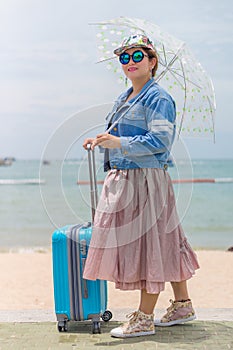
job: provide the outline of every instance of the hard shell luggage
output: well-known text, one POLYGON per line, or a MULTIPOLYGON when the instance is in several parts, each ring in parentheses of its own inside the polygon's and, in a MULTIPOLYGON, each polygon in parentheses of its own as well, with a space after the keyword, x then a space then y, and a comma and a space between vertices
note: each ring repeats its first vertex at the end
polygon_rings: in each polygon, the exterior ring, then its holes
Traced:
MULTIPOLYGON (((76 225, 68 225, 55 231, 52 236, 53 277, 54 287, 54 291, 55 311, 58 323, 58 331, 68 331, 68 321, 80 321, 92 319, 92 333, 100 333, 100 317, 105 321, 109 321, 112 317, 111 312, 107 310, 107 282, 100 280, 92 281, 83 279, 82 277, 91 237, 92 229, 92 225, 89 221, 88 223, 76 225)), ((94 219, 95 209, 98 201, 95 168, 94 152, 88 149, 89 172, 90 176, 91 191, 92 219, 94 219)))

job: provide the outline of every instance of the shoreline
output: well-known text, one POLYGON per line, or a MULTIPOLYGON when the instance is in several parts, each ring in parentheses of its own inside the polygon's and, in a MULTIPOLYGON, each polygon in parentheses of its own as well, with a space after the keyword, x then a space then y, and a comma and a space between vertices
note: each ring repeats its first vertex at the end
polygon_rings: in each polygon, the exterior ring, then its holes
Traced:
MULTIPOLYGON (((0 247, 0 254, 31 254, 36 253, 43 254, 52 253, 52 247, 50 246, 16 246, 14 247, 0 247)), ((222 248, 210 247, 196 247, 192 245, 192 249, 196 252, 197 251, 204 251, 208 252, 213 251, 220 252, 230 252, 229 249, 233 247, 233 242, 232 245, 227 247, 222 248)))
MULTIPOLYGON (((1 294, 0 305, 0 310, 31 310, 35 309, 44 310, 54 310, 52 270, 52 256, 51 251, 27 252, 16 253, 12 252, 0 253, 0 266, 2 267, 0 277, 1 294)), ((190 297, 193 302, 194 308, 233 308, 233 272, 231 268, 233 265, 233 253, 219 250, 195 250, 200 266, 195 275, 188 282, 190 297)), ((113 309, 122 308, 126 306, 133 309, 137 308, 140 294, 139 290, 133 291, 124 291, 116 290, 114 283, 108 281, 108 308, 113 309)), ((170 283, 166 283, 165 289, 160 295, 156 308, 161 309, 166 309, 169 305, 169 299, 173 299, 172 289, 170 283)))

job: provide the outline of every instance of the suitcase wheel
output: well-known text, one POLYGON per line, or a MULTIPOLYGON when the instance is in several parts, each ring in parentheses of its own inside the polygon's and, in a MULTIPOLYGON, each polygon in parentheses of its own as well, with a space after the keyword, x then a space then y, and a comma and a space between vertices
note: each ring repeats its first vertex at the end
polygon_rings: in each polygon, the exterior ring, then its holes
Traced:
POLYGON ((106 310, 102 315, 101 317, 104 322, 108 322, 112 317, 113 316, 111 312, 112 311, 106 310))
POLYGON ((101 332, 100 326, 100 322, 96 321, 93 321, 92 326, 92 333, 95 334, 100 334, 101 332))
POLYGON ((59 321, 57 324, 58 331, 61 332, 67 332, 68 328, 67 323, 66 321, 59 321))

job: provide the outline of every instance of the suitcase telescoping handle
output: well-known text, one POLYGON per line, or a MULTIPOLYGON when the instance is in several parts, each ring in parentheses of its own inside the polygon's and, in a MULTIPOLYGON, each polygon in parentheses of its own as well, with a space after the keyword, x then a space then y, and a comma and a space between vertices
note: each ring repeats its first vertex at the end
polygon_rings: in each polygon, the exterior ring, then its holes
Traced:
POLYGON ((95 213, 95 209, 96 211, 98 200, 98 192, 97 187, 96 172, 95 159, 95 155, 94 148, 92 151, 91 147, 91 143, 87 145, 88 157, 89 174, 90 180, 90 194, 91 200, 92 218, 92 222, 93 224, 95 213))

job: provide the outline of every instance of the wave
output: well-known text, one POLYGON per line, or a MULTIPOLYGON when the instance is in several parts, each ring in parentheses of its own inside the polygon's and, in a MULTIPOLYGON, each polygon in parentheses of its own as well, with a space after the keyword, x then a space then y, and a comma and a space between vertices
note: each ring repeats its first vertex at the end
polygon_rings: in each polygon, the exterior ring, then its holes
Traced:
POLYGON ((32 179, 0 179, 0 185, 34 185, 43 184, 46 182, 43 180, 35 178, 30 178, 32 179))

